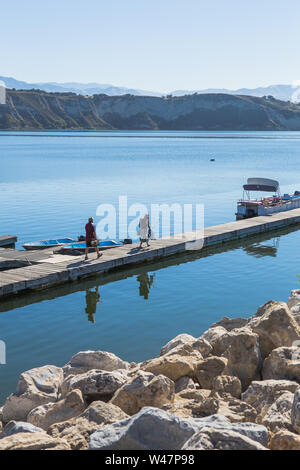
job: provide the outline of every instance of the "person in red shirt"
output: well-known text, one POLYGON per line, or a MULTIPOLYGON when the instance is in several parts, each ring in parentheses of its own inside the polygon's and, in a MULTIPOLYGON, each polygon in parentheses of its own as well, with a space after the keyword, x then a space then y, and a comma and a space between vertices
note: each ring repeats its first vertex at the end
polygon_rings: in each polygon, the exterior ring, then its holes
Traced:
MULTIPOLYGON (((94 225, 92 216, 90 217, 87 224, 85 225, 86 237, 86 241, 85 258, 87 261, 88 257, 89 248, 93 246, 92 243, 93 240, 97 240, 95 225, 94 225)), ((98 258, 103 255, 99 251, 98 245, 94 245, 96 253, 97 253, 97 258, 98 258)))

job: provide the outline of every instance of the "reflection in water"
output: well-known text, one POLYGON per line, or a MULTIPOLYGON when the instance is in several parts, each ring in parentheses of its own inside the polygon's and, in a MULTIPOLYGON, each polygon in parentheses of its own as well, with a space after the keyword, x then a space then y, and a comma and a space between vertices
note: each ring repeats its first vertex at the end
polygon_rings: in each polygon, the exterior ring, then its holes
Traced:
POLYGON ((95 323, 95 315, 97 307, 97 303, 98 303, 100 299, 100 295, 98 292, 98 286, 97 286, 94 291, 90 289, 86 289, 86 306, 85 311, 88 316, 88 321, 95 323))
POLYGON ((266 256, 276 257, 277 255, 277 251, 279 247, 279 237, 274 237, 276 238, 273 238, 270 245, 260 243, 256 243, 249 245, 248 245, 243 248, 244 250, 248 254, 258 258, 266 256))
POLYGON ((155 275, 153 273, 149 276, 147 272, 143 272, 145 273, 142 273, 137 276, 137 280, 139 283, 139 295, 143 297, 144 297, 145 300, 148 300, 150 290, 153 284, 155 275))

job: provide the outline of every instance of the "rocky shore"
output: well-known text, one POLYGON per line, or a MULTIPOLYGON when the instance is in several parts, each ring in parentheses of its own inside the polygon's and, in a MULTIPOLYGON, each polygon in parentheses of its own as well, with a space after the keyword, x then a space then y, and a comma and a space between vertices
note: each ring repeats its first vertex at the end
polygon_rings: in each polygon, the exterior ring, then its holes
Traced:
POLYGON ((189 450, 300 450, 300 291, 292 291, 288 303, 270 301, 260 307, 251 318, 230 319, 225 317, 197 338, 183 333, 163 346, 159 356, 141 363, 129 363, 108 352, 98 351, 80 351, 62 368, 50 364, 21 373, 16 392, 8 397, 0 411, 0 450, 33 450, 46 449, 69 450, 176 450, 180 449, 189 450))

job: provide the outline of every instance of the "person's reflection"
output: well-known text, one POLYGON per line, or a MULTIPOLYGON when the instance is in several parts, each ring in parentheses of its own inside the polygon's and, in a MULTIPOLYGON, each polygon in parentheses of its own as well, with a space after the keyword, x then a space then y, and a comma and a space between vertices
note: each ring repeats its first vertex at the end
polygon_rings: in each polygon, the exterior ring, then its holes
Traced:
POLYGON ((153 274, 149 276, 147 272, 145 273, 143 273, 137 276, 137 280, 139 283, 139 295, 143 297, 146 301, 148 299, 149 293, 154 281, 154 274, 153 274))
POLYGON ((95 323, 95 315, 97 307, 97 303, 98 303, 100 299, 100 295, 98 292, 98 286, 97 286, 94 291, 90 289, 86 289, 86 307, 85 311, 88 316, 88 321, 95 323))

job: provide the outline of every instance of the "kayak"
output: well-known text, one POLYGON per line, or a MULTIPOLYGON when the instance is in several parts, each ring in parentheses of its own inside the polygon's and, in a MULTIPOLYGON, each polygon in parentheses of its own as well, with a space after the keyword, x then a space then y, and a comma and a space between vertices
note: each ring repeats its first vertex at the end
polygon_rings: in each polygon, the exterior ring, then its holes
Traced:
MULTIPOLYGON (((84 251, 86 248, 86 242, 74 242, 76 243, 72 243, 62 246, 62 248, 61 249, 66 252, 68 251, 75 250, 84 251)), ((116 247, 123 246, 123 244, 114 240, 104 240, 106 241, 101 241, 98 245, 99 249, 102 250, 108 249, 116 247)), ((89 249, 94 249, 93 245, 92 247, 89 247, 89 249)))
POLYGON ((74 239, 66 237, 67 238, 62 238, 46 240, 43 240, 32 242, 27 243, 22 246, 26 250, 38 250, 61 246, 71 243, 74 243, 75 241, 74 239))

